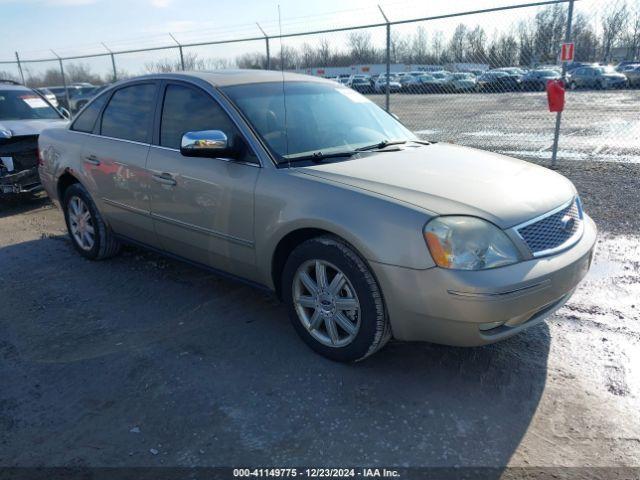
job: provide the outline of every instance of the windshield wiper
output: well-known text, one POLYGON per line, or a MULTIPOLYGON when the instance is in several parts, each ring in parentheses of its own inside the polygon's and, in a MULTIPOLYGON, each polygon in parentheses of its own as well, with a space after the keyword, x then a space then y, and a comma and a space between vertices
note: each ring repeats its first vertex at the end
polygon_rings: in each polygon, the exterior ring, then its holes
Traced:
POLYGON ((406 140, 397 140, 395 141, 383 140, 375 144, 370 145, 362 147, 356 149, 357 152, 365 151, 382 149, 392 145, 396 145, 408 143, 406 140))
POLYGON ((319 162, 323 160, 329 158, 350 157, 360 152, 356 150, 349 150, 347 151, 324 153, 321 151, 317 151, 307 155, 302 155, 289 158, 285 157, 283 159, 280 163, 303 161, 310 160, 315 162, 319 162))

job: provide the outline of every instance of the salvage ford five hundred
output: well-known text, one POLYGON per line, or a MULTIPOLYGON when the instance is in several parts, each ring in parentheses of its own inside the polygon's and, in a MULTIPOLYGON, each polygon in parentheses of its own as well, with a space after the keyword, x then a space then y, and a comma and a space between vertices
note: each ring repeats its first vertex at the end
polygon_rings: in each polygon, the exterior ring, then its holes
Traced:
POLYGON ((548 169, 508 157, 454 145, 425 142, 363 96, 332 81, 295 74, 261 71, 223 71, 150 75, 117 83, 92 100, 67 128, 49 128, 39 136, 41 182, 49 195, 61 205, 73 245, 80 254, 95 261, 115 255, 123 242, 141 245, 272 290, 284 301, 295 330, 314 351, 337 361, 356 361, 376 352, 390 339, 429 341, 451 345, 476 346, 504 339, 540 322, 565 303, 589 269, 596 240, 596 225, 584 212, 575 187, 566 178, 548 169))

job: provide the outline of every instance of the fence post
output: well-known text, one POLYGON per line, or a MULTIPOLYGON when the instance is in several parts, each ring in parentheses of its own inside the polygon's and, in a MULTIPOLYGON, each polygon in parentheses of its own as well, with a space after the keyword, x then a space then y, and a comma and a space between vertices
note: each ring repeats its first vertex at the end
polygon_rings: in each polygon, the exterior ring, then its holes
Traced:
POLYGON ((183 47, 171 33, 168 33, 175 42, 178 45, 180 58, 181 66, 181 70, 185 71, 185 65, 183 53, 183 47))
POLYGON ((107 47, 105 43, 101 42, 105 49, 109 52, 111 59, 113 74, 113 82, 117 81, 117 73, 114 53, 107 47))
POLYGON ((269 37, 266 33, 258 23, 256 23, 256 24, 262 33, 265 39, 266 47, 266 69, 270 71, 270 44, 269 37))
POLYGON ((69 94, 67 86, 66 81, 63 65, 63 62, 61 57, 57 55, 57 53, 52 50, 51 51, 58 60, 59 64, 60 71, 62 79, 63 87, 65 91, 65 96, 67 105, 66 109, 70 109, 70 103, 69 94))
POLYGON ((21 78, 22 83, 23 85, 25 84, 25 80, 24 75, 22 68, 21 63, 18 52, 16 50, 15 55, 17 63, 17 64, 21 78))
MULTIPOLYGON (((553 147, 552 148, 552 153, 551 168, 556 170, 557 154, 560 131, 562 112, 557 112, 555 127, 553 147)), ((574 4, 574 0, 569 0, 567 16, 567 23, 565 37, 565 43, 570 42, 572 34, 572 21, 574 4)), ((566 82, 566 75, 567 69, 566 62, 562 61, 562 79, 566 82)))
POLYGON ((387 17, 382 9, 380 5, 377 5, 386 23, 386 70, 385 93, 385 109, 388 113, 390 110, 390 78, 391 38, 391 25, 387 17))

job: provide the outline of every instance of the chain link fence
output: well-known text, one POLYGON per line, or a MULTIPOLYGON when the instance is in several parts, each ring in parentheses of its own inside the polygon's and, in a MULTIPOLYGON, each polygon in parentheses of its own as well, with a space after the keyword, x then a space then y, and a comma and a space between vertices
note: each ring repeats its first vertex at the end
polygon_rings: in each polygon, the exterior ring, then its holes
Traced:
POLYGON ((16 58, 0 61, 0 78, 15 79, 34 87, 65 86, 71 96, 76 82, 105 83, 143 73, 228 68, 254 68, 281 69, 331 78, 361 92, 400 118, 404 124, 425 139, 458 143, 529 159, 551 159, 556 115, 548 112, 545 88, 547 80, 563 77, 559 49, 571 24, 571 41, 575 43, 575 59, 564 78, 568 88, 558 144, 558 159, 640 162, 640 121, 638 117, 640 91, 640 0, 553 0, 398 20, 390 19, 379 6, 371 23, 351 27, 352 14, 330 29, 305 30, 303 18, 293 26, 300 30, 281 33, 277 23, 219 31, 214 41, 186 35, 170 36, 171 42, 157 47, 157 39, 141 39, 136 48, 120 48, 117 43, 102 46, 100 52, 78 53, 52 52, 52 57, 34 58, 16 53, 16 58), (572 19, 567 13, 572 3, 572 19))

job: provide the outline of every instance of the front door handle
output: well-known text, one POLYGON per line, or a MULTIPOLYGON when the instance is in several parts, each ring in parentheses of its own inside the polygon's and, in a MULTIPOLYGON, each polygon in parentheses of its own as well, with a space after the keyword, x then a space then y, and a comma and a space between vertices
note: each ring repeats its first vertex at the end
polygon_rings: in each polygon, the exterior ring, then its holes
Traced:
POLYGON ((153 174, 152 177, 153 180, 164 185, 174 186, 178 183, 176 181, 170 173, 162 172, 164 173, 158 174, 153 174))
POLYGON ((93 165, 98 166, 100 165, 100 161, 96 156, 92 154, 85 157, 84 160, 87 163, 89 163, 93 165))

